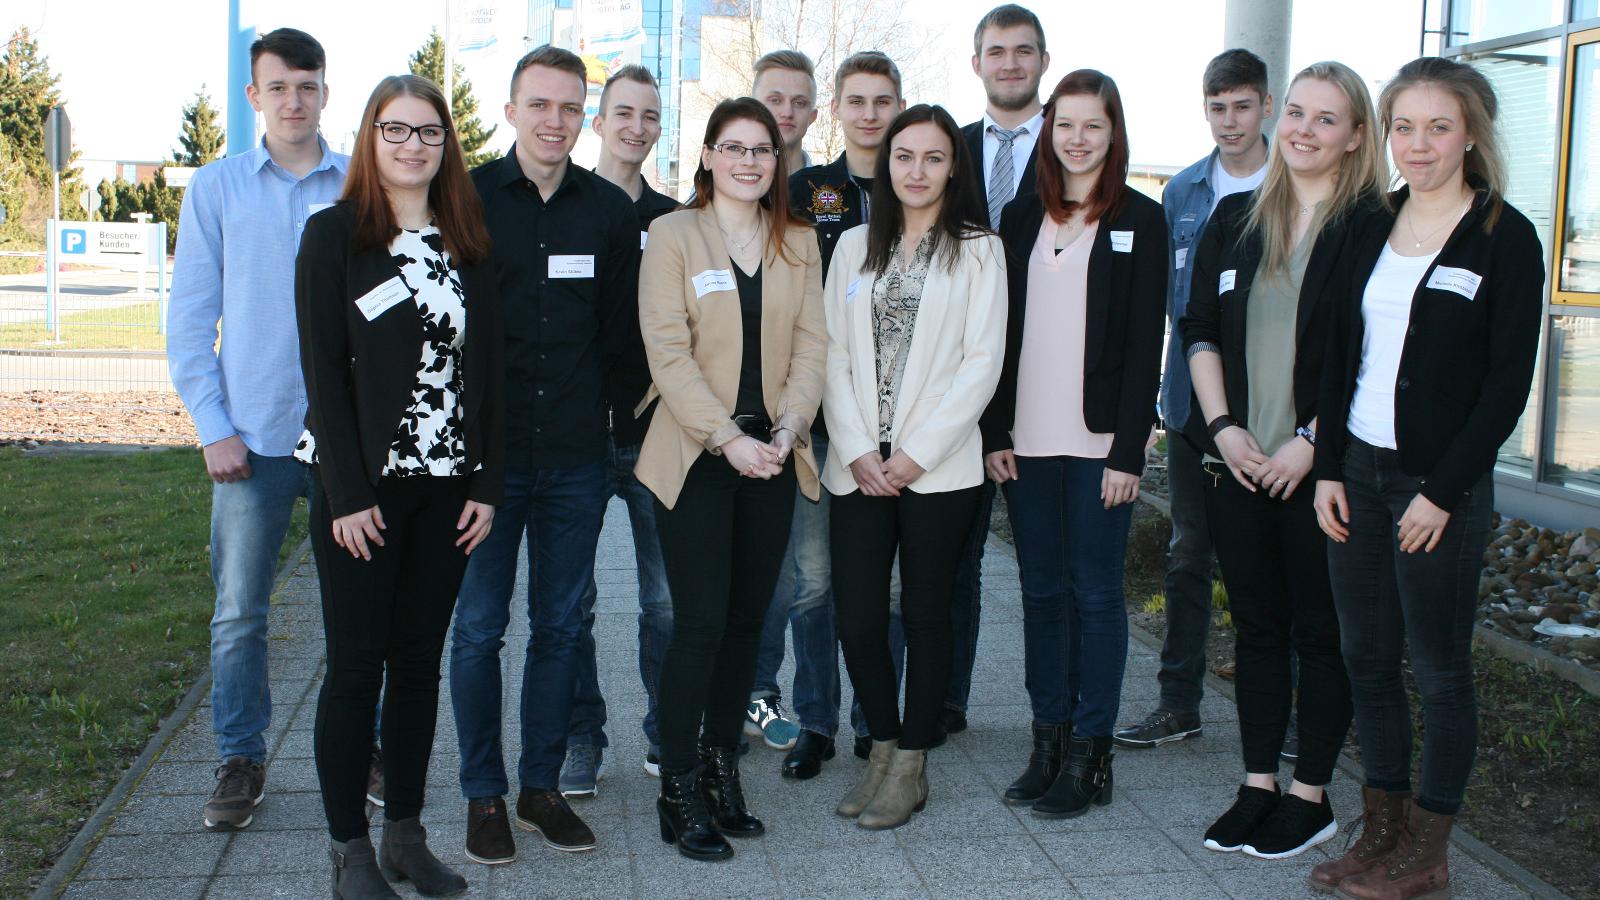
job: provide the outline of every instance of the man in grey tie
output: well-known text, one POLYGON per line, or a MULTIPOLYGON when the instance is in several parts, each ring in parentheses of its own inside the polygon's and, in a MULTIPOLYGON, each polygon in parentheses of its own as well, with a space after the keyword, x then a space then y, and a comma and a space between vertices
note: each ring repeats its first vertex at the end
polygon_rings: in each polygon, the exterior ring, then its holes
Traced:
MULTIPOLYGON (((1007 4, 992 9, 976 24, 972 68, 984 84, 987 100, 984 118, 962 128, 970 158, 982 165, 974 174, 992 227, 998 227, 1002 209, 1013 197, 1035 192, 1035 147, 1044 124, 1039 94, 1040 83, 1050 61, 1038 16, 1022 6, 1007 4)), ((942 723, 948 734, 964 731, 979 627, 981 565, 996 485, 986 479, 958 569, 956 587, 952 600, 953 658, 942 723)))

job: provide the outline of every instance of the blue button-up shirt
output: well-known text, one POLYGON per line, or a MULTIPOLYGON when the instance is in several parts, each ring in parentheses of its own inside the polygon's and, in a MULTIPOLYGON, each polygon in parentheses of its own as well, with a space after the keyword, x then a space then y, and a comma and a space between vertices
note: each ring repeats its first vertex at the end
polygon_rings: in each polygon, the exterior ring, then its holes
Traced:
POLYGON ((312 212, 339 199, 349 157, 332 151, 319 136, 322 160, 309 174, 299 178, 273 162, 263 142, 252 151, 210 163, 196 171, 183 197, 169 310, 167 353, 171 380, 194 420, 202 446, 238 434, 249 449, 262 456, 290 456, 301 433, 307 404, 299 358, 294 300, 295 260, 304 224, 312 212))

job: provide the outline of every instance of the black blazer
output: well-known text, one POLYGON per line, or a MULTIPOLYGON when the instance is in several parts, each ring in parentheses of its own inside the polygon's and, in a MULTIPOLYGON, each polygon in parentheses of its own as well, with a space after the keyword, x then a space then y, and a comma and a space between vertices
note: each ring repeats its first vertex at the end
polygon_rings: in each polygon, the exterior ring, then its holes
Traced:
MULTIPOLYGON (((1147 440, 1156 416, 1167 287, 1168 234, 1161 205, 1129 187, 1119 210, 1101 221, 1091 249, 1087 276, 1083 408, 1085 423, 1092 432, 1115 434, 1106 465, 1121 472, 1142 475, 1147 440), (1132 252, 1113 252, 1111 233, 1132 232, 1132 252)), ((1010 432, 1014 424, 1018 371, 1027 303, 1028 261, 1044 220, 1044 204, 1034 192, 1008 203, 1002 215, 1000 234, 1007 251, 1009 314, 1004 362, 998 388, 981 421, 985 453, 1013 448, 1010 432)))
MULTIPOLYGON (((984 152, 983 143, 985 122, 981 119, 962 127, 962 134, 972 161, 972 171, 975 178, 980 207, 987 215, 988 207, 987 191, 988 181, 984 167, 984 152)), ((1036 136, 1035 152, 1029 155, 1013 200, 1036 194, 1036 162, 1042 146, 1048 150, 1049 140, 1046 134, 1036 136)))
MULTIPOLYGON (((1485 225, 1489 194, 1480 188, 1472 206, 1448 238, 1415 290, 1395 388, 1395 434, 1401 470, 1422 480, 1420 493, 1444 511, 1450 511, 1491 467, 1524 410, 1534 372, 1541 322, 1545 268, 1543 248, 1529 219, 1506 204, 1491 231, 1485 225), (1463 269, 1480 279, 1471 299, 1454 290, 1428 285, 1440 268, 1463 269)), ((1320 405, 1324 411, 1314 470, 1317 480, 1342 481, 1347 417, 1360 369, 1365 325, 1360 309, 1367 284, 1396 221, 1396 213, 1380 206, 1363 217, 1351 234, 1351 275, 1337 300, 1320 405)), ((1404 187, 1392 197, 1392 209, 1398 212, 1409 194, 1404 187)))
MULTIPOLYGON (((1248 376, 1245 353, 1247 311, 1252 283, 1263 253, 1261 234, 1244 230, 1254 191, 1225 196, 1209 221, 1191 257, 1193 268, 1187 312, 1180 320, 1185 356, 1196 343, 1211 343, 1220 348, 1229 413, 1248 429, 1248 376), (1233 286, 1219 295, 1220 279, 1232 271, 1233 286)), ((1375 200, 1365 199, 1340 219, 1324 223, 1313 246, 1302 282, 1297 309, 1293 388, 1296 427, 1304 426, 1319 415, 1318 402, 1332 312, 1348 279, 1343 257, 1352 223, 1377 205, 1375 200)), ((1219 456, 1197 396, 1191 397, 1192 409, 1201 414, 1191 415, 1183 433, 1204 453, 1219 456)), ((1326 432, 1326 422, 1318 421, 1319 432, 1326 432)))
MULTIPOLYGON (((386 248, 351 252, 355 210, 348 202, 341 202, 307 220, 296 263, 295 293, 301 361, 309 405, 305 423, 316 440, 320 480, 335 519, 376 505, 375 492, 397 427, 410 403, 423 341, 422 319, 414 303, 398 303, 369 322, 354 302, 399 272, 386 248)), ((458 264, 467 316, 463 358, 463 411, 469 498, 498 507, 503 500, 505 418, 503 408, 504 369, 496 278, 491 262, 472 265, 458 264)))

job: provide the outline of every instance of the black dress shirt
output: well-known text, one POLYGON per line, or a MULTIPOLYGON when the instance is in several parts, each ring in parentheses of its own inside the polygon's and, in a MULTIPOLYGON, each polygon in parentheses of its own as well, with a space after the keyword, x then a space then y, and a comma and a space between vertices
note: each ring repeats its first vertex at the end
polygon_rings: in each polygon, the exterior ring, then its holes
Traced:
POLYGON ((735 415, 765 415, 765 405, 763 397, 761 351, 762 275, 759 264, 754 274, 747 274, 735 263, 734 270, 742 317, 742 347, 740 377, 735 406, 735 415))
MULTIPOLYGON (((636 326, 629 334, 622 354, 612 371, 612 376, 608 381, 607 394, 612 440, 617 447, 628 447, 641 443, 647 431, 654 405, 635 418, 633 414, 635 407, 648 391, 651 381, 641 334, 636 326)), ((650 224, 657 218, 680 207, 676 200, 652 189, 641 175, 641 192, 639 198, 633 202, 641 230, 640 245, 642 250, 650 224)))
POLYGON ((570 467, 600 460, 607 454, 607 387, 630 340, 638 340, 637 291, 641 235, 633 202, 624 191, 589 171, 569 163, 560 185, 547 200, 524 174, 513 151, 472 171, 472 178, 484 205, 499 285, 506 349, 507 465, 511 471, 570 467))
MULTIPOLYGON (((833 250, 843 232, 867 221, 872 178, 855 179, 849 173, 846 155, 842 154, 831 163, 804 168, 792 175, 788 185, 791 208, 799 215, 814 224, 819 245, 824 283, 827 277, 833 250)), ((827 433, 823 413, 820 406, 811 428, 813 434, 825 438, 827 433)))

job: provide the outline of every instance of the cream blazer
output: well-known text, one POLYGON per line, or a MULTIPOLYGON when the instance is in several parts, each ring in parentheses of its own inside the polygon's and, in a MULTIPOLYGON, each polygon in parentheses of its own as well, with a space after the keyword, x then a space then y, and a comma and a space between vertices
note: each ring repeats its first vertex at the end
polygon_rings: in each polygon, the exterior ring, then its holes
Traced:
MULTIPOLYGON (((668 509, 674 507, 690 467, 707 451, 719 456, 722 444, 743 433, 731 420, 742 364, 743 322, 732 264, 712 209, 702 208, 672 212, 653 221, 642 259, 639 286, 640 325, 653 384, 634 414, 639 415, 658 396, 662 402, 654 413, 634 472, 668 509)), ((788 427, 798 436, 793 453, 800 489, 813 500, 820 497, 817 464, 809 447, 809 428, 820 404, 828 343, 822 312, 821 258, 813 229, 793 225, 786 230, 785 245, 792 262, 770 251, 762 262, 761 364, 764 405, 775 427, 788 427)))
MULTIPOLYGON (((980 485, 985 475, 978 421, 997 387, 1004 355, 1008 306, 1004 249, 998 237, 985 235, 962 241, 954 270, 947 270, 938 253, 929 265, 897 398, 890 443, 892 450, 902 450, 926 472, 909 487, 917 493, 936 493, 980 485)), ((824 405, 829 435, 829 459, 822 482, 832 494, 846 494, 859 489, 848 466, 857 458, 880 448, 876 358, 872 313, 875 273, 863 270, 868 226, 862 224, 842 235, 835 249, 825 291, 826 322, 829 335, 827 377, 824 405)))

